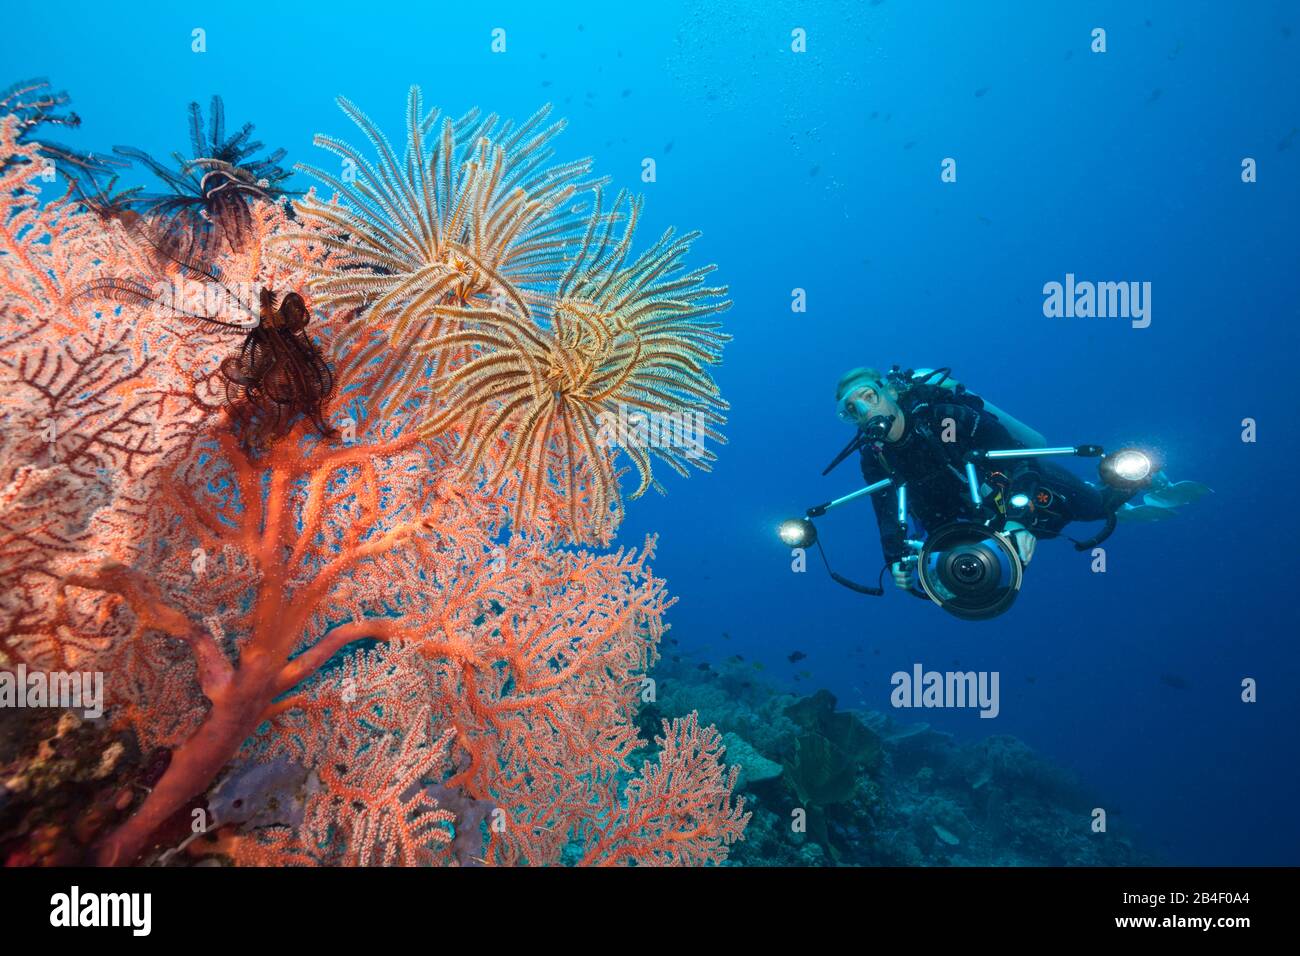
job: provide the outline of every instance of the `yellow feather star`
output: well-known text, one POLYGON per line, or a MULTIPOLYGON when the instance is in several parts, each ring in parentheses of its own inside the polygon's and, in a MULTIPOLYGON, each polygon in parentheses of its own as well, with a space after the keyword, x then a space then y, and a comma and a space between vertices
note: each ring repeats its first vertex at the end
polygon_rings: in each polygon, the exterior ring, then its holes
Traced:
POLYGON ((671 229, 639 257, 630 252, 642 204, 621 191, 609 211, 603 211, 600 181, 589 181, 590 160, 548 166, 562 121, 547 125, 548 106, 518 128, 473 111, 455 122, 423 113, 418 87, 408 98, 408 137, 401 161, 369 118, 344 99, 340 105, 364 132, 378 158, 373 161, 342 141, 319 135, 315 141, 344 160, 344 177, 302 167, 337 192, 331 203, 310 195, 295 208, 316 241, 332 252, 330 269, 309 286, 315 302, 356 313, 343 337, 374 336, 358 361, 384 363, 375 394, 379 407, 395 408, 422 397, 425 435, 458 434, 465 472, 489 468, 489 481, 517 481, 513 519, 522 531, 538 520, 563 521, 574 539, 608 541, 623 514, 616 455, 622 450, 637 469, 640 483, 631 498, 659 485, 651 471, 654 457, 685 476, 691 464, 707 470, 715 457, 703 442, 719 441, 725 405, 709 372, 729 337, 709 317, 730 307, 725 288, 705 284, 713 266, 688 271, 683 262, 696 233, 675 236, 671 229))

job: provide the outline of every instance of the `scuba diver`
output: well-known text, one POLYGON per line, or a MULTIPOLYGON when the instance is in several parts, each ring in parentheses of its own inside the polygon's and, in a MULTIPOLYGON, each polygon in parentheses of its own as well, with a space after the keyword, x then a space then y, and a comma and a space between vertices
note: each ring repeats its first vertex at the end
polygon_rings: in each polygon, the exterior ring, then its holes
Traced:
MULTIPOLYGON (((841 377, 835 393, 841 420, 858 425, 862 475, 869 485, 889 477, 908 484, 909 513, 928 534, 964 515, 968 488, 963 464, 973 452, 1045 446, 1042 436, 957 383, 945 369, 902 377, 895 370, 888 377, 870 368, 855 368, 841 377)), ((984 482, 1003 502, 1027 496, 1038 512, 1032 530, 1018 520, 1006 520, 1003 530, 1012 538, 1023 566, 1031 562, 1038 537, 1056 536, 1069 522, 1105 520, 1140 489, 1096 488, 1063 468, 1034 458, 1012 460, 985 475, 984 482)), ((881 547, 895 584, 906 591, 914 586, 917 542, 909 543, 886 498, 875 496, 872 500, 880 533, 881 547)))
POLYGON ((788 519, 777 530, 782 541, 793 548, 817 547, 833 581, 859 593, 882 597, 885 569, 900 590, 933 602, 954 616, 969 620, 991 619, 1007 610, 1015 600, 1039 539, 1062 536, 1072 522, 1105 521, 1103 528, 1084 541, 1072 540, 1077 551, 1089 550, 1111 535, 1120 519, 1156 521, 1176 514, 1174 506, 1195 500, 1211 490, 1195 481, 1171 483, 1144 449, 1123 448, 1111 453, 1093 444, 1048 447, 1041 435, 952 378, 950 369, 903 371, 896 365, 886 374, 864 367, 852 369, 836 385, 839 416, 856 427, 853 439, 823 471, 824 476, 857 451, 866 487, 808 509, 804 517, 788 519), (876 587, 856 582, 832 570, 813 519, 866 495, 872 498, 885 564, 876 587), (1066 456, 1096 458, 1101 485, 1094 485, 1046 459, 1066 456), (911 538, 914 524, 925 532, 922 541, 911 538), (1139 505, 1129 503, 1140 492, 1147 492, 1139 505))

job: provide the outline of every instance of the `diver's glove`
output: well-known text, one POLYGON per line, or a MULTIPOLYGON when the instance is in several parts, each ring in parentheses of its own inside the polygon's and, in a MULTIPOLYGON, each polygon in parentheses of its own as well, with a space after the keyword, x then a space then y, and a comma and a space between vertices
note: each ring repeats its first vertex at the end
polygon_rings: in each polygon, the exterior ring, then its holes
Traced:
POLYGON ((916 571, 920 548, 924 547, 922 541, 907 540, 903 542, 916 553, 909 554, 890 565, 890 572, 896 586, 904 590, 911 590, 916 583, 916 571))
POLYGON ((1036 546, 1036 538, 1031 532, 1018 522, 1012 521, 1007 521, 1004 529, 1011 538, 1015 545, 1021 561, 1023 565, 1028 565, 1032 560, 1036 546))

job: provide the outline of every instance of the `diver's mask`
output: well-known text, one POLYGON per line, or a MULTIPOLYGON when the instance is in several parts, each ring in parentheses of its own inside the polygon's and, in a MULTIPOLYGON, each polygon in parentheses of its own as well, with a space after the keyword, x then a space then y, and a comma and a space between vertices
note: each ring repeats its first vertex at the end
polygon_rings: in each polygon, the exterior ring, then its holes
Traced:
POLYGON ((871 389, 865 386, 861 386, 847 393, 839 404, 838 413, 841 420, 858 426, 864 440, 872 442, 884 441, 896 419, 895 415, 872 414, 873 405, 880 404, 867 401, 865 396, 871 389))
POLYGON ((868 389, 864 387, 858 387, 847 393, 839 403, 837 412, 840 419, 846 423, 859 424, 866 421, 870 415, 871 405, 867 402, 865 395, 868 389))

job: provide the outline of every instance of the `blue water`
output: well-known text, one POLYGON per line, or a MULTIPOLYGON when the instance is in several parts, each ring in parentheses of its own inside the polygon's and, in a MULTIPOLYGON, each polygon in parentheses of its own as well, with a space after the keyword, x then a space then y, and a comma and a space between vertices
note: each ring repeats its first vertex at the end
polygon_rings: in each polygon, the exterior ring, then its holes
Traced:
MULTIPOLYGON (((1300 10, 1295 3, 885 3, 656 3, 613 14, 611 4, 495 6, 485 14, 438 3, 407 13, 362 3, 170 5, 17 4, 0 44, 9 80, 44 74, 71 93, 85 126, 63 139, 87 150, 128 143, 159 155, 186 148, 185 106, 222 93, 230 123, 252 120, 265 144, 289 147, 291 160, 319 161, 313 133, 355 134, 332 100, 344 93, 399 139, 408 84, 454 115, 473 105, 523 119, 548 100, 570 121, 561 158, 594 155, 598 171, 647 194, 644 237, 668 225, 703 230, 694 261, 715 261, 737 304, 725 318, 735 337, 717 377, 734 410, 717 466, 632 505, 620 540, 660 533, 657 568, 680 599, 670 618, 681 646, 710 661, 741 652, 790 691, 829 687, 845 705, 889 710, 890 674, 913 666, 1000 671, 1003 703, 995 721, 970 711, 907 713, 963 737, 1012 733, 1090 782, 1150 850, 1177 864, 1300 863, 1296 571, 1297 219, 1300 208, 1300 10), (1107 544, 1108 572, 1099 575, 1064 542, 1041 543, 1019 603, 1004 618, 972 625, 896 593, 874 600, 837 588, 814 566, 798 575, 772 533, 779 519, 858 486, 853 462, 824 479, 819 471, 850 436, 834 414, 834 381, 851 365, 951 366, 961 380, 1043 432, 1052 444, 1144 442, 1158 451, 1172 477, 1198 479, 1216 490, 1173 522, 1123 526, 1107 544), (1044 318, 1041 287, 1070 272, 1084 279, 1152 282, 1152 325, 1136 330, 1123 320, 1044 318), (1241 678, 1258 680, 1259 702, 1239 701, 1241 678), (1258 183, 1241 183, 1242 157, 1258 160, 1258 183), (1107 30, 1107 53, 1089 52, 1093 27, 1107 30), (958 182, 941 183, 940 161, 957 159, 958 182), (807 30, 807 53, 790 52, 791 30, 807 30), (657 182, 639 181, 644 157, 657 160, 657 182), (1240 441, 1245 417, 1258 420, 1258 442, 1240 441), (206 29, 208 52, 190 52, 194 27, 206 29), (494 27, 506 29, 507 53, 490 52, 494 27), (807 290, 807 312, 791 312, 793 289, 807 290)), ((870 507, 861 503, 822 523, 827 548, 845 574, 873 580, 881 562, 870 507)))

